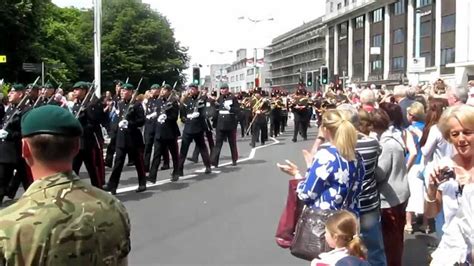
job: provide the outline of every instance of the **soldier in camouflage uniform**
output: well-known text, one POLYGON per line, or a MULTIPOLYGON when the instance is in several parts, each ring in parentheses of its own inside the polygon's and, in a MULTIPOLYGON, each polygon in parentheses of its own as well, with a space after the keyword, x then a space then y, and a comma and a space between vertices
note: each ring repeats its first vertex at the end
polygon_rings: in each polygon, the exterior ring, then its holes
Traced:
POLYGON ((120 201, 113 196, 79 179, 72 169, 73 159, 79 150, 79 138, 82 133, 81 123, 69 112, 59 106, 47 105, 33 110, 26 114, 21 123, 22 133, 22 153, 32 170, 35 181, 16 203, 0 211, 0 265, 126 265, 128 253, 130 252, 130 226, 128 214, 120 201))

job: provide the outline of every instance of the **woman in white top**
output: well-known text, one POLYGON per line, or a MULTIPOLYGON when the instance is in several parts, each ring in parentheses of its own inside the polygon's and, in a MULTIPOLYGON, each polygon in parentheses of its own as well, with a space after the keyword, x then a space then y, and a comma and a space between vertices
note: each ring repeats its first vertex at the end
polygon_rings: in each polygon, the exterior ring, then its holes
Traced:
POLYGON ((474 174, 474 107, 466 105, 461 105, 452 107, 446 110, 441 117, 438 125, 445 139, 449 141, 454 147, 457 153, 452 157, 441 160, 437 166, 434 166, 430 174, 426 197, 426 207, 425 212, 428 217, 435 217, 442 209, 444 213, 445 222, 443 230, 448 227, 450 222, 456 214, 459 205, 458 200, 462 193, 462 189, 464 185, 472 182, 472 177, 474 174))

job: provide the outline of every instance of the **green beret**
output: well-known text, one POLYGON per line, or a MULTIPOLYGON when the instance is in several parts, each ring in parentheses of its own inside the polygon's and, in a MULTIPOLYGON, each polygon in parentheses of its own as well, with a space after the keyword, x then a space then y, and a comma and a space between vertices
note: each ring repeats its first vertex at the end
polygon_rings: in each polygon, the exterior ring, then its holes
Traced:
POLYGON ((22 84, 13 84, 11 88, 11 91, 24 91, 25 89, 24 85, 22 84))
POLYGON ((80 82, 76 82, 73 86, 73 89, 88 89, 89 87, 87 82, 79 81, 80 82))
POLYGON ((162 87, 162 89, 168 90, 172 90, 172 89, 171 85, 167 84, 164 84, 162 87))
POLYGON ((198 85, 193 83, 192 83, 188 85, 188 88, 194 88, 198 89, 198 85))
POLYGON ((43 85, 43 88, 48 89, 54 89, 54 87, 51 83, 47 83, 43 85))
POLYGON ((220 89, 229 88, 229 85, 227 83, 223 83, 220 85, 220 89))
POLYGON ((151 89, 160 89, 160 85, 158 84, 153 84, 151 87, 151 89))
POLYGON ((126 83, 122 85, 122 89, 129 90, 133 90, 134 88, 134 86, 133 85, 129 83, 126 83))
POLYGON ((73 114, 66 109, 55 105, 46 105, 34 109, 25 114, 22 118, 21 125, 21 132, 23 137, 28 137, 39 134, 45 134, 58 135, 72 137, 76 137, 81 136, 83 132, 82 127, 78 119, 75 118, 73 114))
POLYGON ((32 83, 31 83, 27 85, 26 89, 33 90, 39 90, 39 86, 32 83))

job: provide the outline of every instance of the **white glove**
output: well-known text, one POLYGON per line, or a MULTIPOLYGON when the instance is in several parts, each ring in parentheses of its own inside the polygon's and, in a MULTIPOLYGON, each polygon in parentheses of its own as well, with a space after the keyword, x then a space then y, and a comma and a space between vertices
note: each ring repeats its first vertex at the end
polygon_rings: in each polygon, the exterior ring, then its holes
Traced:
POLYGON ((224 104, 224 107, 226 110, 230 110, 231 108, 231 104, 228 104, 226 101, 224 104))
POLYGON ((163 123, 164 123, 167 118, 167 115, 165 114, 161 114, 158 118, 158 122, 162 124, 163 123))
POLYGON ((157 117, 158 116, 157 112, 154 112, 146 116, 147 119, 152 119, 157 117))
POLYGON ((5 139, 8 135, 9 134, 6 130, 2 129, 0 129, 0 139, 5 139))
POLYGON ((119 127, 122 129, 127 129, 128 127, 128 122, 127 120, 123 120, 119 122, 119 127))
POLYGON ((192 114, 188 114, 187 117, 187 118, 192 119, 198 118, 200 114, 198 113, 200 112, 193 112, 192 114))

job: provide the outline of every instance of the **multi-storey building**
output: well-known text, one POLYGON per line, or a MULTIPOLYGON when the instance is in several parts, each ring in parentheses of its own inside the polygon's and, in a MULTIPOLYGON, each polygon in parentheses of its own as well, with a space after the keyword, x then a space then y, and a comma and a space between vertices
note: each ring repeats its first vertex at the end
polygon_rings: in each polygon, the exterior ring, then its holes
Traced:
MULTIPOLYGON (((431 82, 440 77, 453 85, 463 80, 467 80, 465 64, 471 64, 455 55, 458 40, 457 29, 463 27, 456 17, 456 10, 462 5, 474 5, 462 0, 327 0, 324 21, 328 28, 326 39, 326 48, 328 52, 326 58, 326 63, 329 67, 334 80, 343 77, 349 82, 361 84, 389 84, 431 82), (418 58, 425 58, 425 67, 414 72, 418 58), (463 70, 457 70, 457 66, 462 66, 463 70)), ((465 51, 473 50, 463 44, 465 51)), ((469 28, 464 26, 464 31, 472 32, 469 28)), ((466 21, 461 23, 469 22, 466 15, 466 21)))
POLYGON ((253 89, 256 85, 256 79, 260 80, 258 86, 262 86, 269 85, 268 74, 268 66, 264 62, 264 55, 261 55, 261 59, 259 59, 258 55, 262 50, 265 54, 265 49, 259 48, 254 48, 249 54, 247 49, 239 49, 236 53, 236 61, 234 62, 226 68, 227 77, 229 86, 231 91, 234 92, 247 91, 245 90, 253 89))
POLYGON ((210 65, 210 89, 213 90, 218 89, 221 82, 228 82, 227 69, 230 65, 231 64, 214 64, 210 65))
POLYGON ((319 75, 319 68, 326 63, 326 57, 325 53, 326 45, 326 28, 323 23, 322 18, 318 18, 273 39, 270 46, 271 52, 266 54, 265 61, 270 64, 269 69, 271 76, 271 87, 289 90, 294 90, 300 82, 304 82, 305 77, 307 72, 313 72, 315 77, 319 75))

